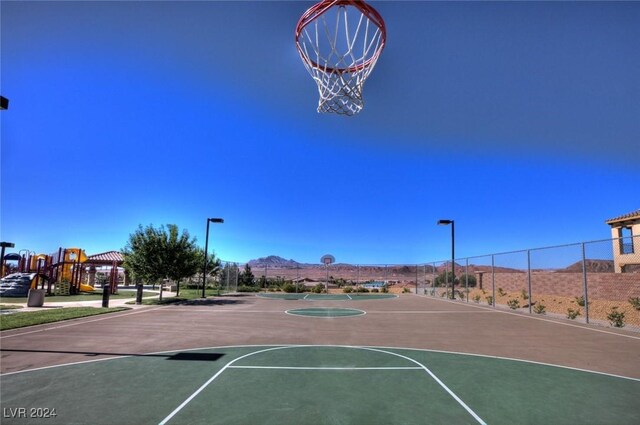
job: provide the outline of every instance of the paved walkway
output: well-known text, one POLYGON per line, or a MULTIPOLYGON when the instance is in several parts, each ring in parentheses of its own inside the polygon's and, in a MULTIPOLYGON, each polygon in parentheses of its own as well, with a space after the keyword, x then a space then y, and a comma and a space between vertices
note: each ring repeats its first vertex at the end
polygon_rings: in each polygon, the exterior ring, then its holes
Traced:
MULTIPOLYGON (((49 308, 87 307, 102 307, 102 299, 87 301, 52 302, 47 302, 46 297, 43 307, 27 307, 27 303, 17 304, 12 303, 11 305, 20 306, 23 308, 12 310, 8 310, 4 313, 38 311, 49 308)), ((130 298, 114 298, 109 300, 109 307, 126 307, 135 309, 145 307, 145 305, 125 304, 128 302, 135 301, 135 297, 130 298)), ((168 297, 173 297, 177 293, 164 290, 163 293, 163 298, 168 297)), ((151 299, 158 298, 159 294, 158 290, 156 295, 143 297, 143 299, 151 299)), ((150 293, 154 291, 146 291, 150 293)))

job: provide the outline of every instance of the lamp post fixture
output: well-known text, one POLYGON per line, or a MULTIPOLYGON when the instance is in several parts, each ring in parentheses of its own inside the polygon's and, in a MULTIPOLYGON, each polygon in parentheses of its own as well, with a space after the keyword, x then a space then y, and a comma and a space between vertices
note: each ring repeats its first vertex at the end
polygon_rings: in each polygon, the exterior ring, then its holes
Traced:
POLYGON ((455 234, 455 230, 454 220, 442 219, 437 222, 438 225, 451 225, 451 274, 452 278, 451 287, 451 299, 455 299, 454 289, 455 275, 455 234))
POLYGON ((207 218, 206 234, 205 241, 204 260, 203 275, 202 298, 206 298, 205 292, 207 272, 208 252, 209 226, 210 222, 217 223, 224 223, 224 220, 221 218, 207 218))

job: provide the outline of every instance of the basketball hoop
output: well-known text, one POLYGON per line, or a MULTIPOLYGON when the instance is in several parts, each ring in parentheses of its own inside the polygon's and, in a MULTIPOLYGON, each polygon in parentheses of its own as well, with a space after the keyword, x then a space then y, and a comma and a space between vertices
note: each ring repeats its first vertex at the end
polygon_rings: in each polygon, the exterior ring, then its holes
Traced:
POLYGON ((334 113, 352 116, 361 111, 364 105, 362 94, 363 85, 373 69, 385 45, 386 39, 386 27, 380 14, 362 0, 322 0, 306 11, 299 20, 295 32, 296 47, 306 68, 317 84, 320 96, 318 107, 318 113, 334 113))
POLYGON ((327 266, 334 263, 335 261, 335 257, 329 254, 325 254, 327 255, 322 256, 320 262, 321 260, 321 263, 327 266))

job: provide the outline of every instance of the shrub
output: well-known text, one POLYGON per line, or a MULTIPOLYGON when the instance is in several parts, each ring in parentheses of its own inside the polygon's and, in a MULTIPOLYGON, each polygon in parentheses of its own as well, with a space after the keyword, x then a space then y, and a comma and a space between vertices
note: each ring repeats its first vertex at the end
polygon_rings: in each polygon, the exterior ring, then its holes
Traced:
POLYGON ((379 293, 379 289, 378 288, 374 288, 370 291, 373 293, 379 293))
POLYGON ((533 308, 533 311, 537 314, 545 314, 546 310, 546 306, 545 305, 541 303, 537 303, 533 308))
POLYGON ((625 313, 617 310, 619 308, 617 307, 612 307, 611 312, 606 316, 609 320, 611 325, 615 327, 624 327, 625 323, 624 324, 625 318, 625 313))
POLYGON ((387 286, 385 284, 383 287, 382 285, 381 292, 384 293, 388 293, 389 291, 387 286))
POLYGON ((528 292, 524 289, 521 290, 521 295, 522 299, 526 301, 527 300, 529 299, 528 292))
POLYGON ((349 286, 345 286, 343 289, 343 293, 349 293, 353 292, 353 287, 349 286))
POLYGON ((628 299, 629 302, 635 309, 640 311, 640 297, 633 297, 628 299))
POLYGON ((510 308, 514 310, 520 307, 520 305, 518 299, 509 299, 507 302, 507 304, 510 308))
POLYGON ((584 296, 579 296, 581 297, 575 297, 575 300, 578 305, 582 307, 586 306, 585 305, 585 300, 584 296))
POLYGON ((581 315, 580 309, 576 309, 576 310, 569 308, 567 310, 567 318, 572 320, 576 319, 576 317, 581 315))
POLYGON ((473 296, 473 300, 475 303, 479 303, 479 302, 481 298, 481 296, 477 294, 473 296))
POLYGON ((404 287, 402 291, 402 293, 408 293, 410 292, 409 288, 405 287, 404 287))
POLYGON ((493 296, 489 296, 491 295, 485 297, 486 300, 488 305, 493 305, 493 296))
POLYGON ((260 290, 261 289, 257 287, 245 286, 240 286, 237 288, 237 292, 259 292, 260 290))
POLYGON ((319 294, 325 292, 325 285, 321 283, 317 283, 311 290, 311 292, 319 294))
POLYGON ((294 284, 287 282, 281 288, 283 292, 287 293, 291 293, 296 292, 296 287, 294 284))
POLYGON ((360 286, 355 289, 355 292, 360 293, 369 293, 369 291, 366 287, 362 286, 360 286))
POLYGON ((501 296, 505 296, 506 294, 506 293, 502 288, 498 288, 498 294, 501 296))

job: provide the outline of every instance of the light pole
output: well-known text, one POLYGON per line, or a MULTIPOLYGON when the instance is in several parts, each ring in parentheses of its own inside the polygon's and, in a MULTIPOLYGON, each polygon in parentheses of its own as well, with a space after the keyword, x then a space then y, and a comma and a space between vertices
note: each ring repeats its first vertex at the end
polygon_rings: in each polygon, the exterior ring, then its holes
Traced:
POLYGON ((455 275, 455 245, 455 230, 454 220, 442 219, 437 222, 438 225, 451 225, 451 273, 452 277, 451 288, 451 299, 455 299, 454 289, 455 275))
POLYGON ((205 241, 204 260, 203 275, 202 298, 206 298, 205 292, 206 282, 207 269, 208 255, 208 248, 209 230, 209 226, 210 222, 217 223, 224 223, 224 220, 221 218, 207 218, 206 234, 205 241))

